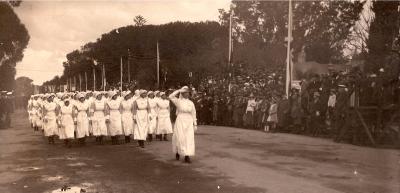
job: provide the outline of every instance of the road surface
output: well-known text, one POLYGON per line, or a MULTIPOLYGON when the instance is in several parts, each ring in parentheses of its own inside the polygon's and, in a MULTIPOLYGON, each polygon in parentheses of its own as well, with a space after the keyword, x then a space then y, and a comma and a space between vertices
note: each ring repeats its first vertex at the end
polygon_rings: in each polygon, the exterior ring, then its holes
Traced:
POLYGON ((342 192, 361 193, 400 193, 400 151, 393 149, 378 149, 335 143, 330 140, 290 134, 268 134, 258 131, 216 126, 200 126, 196 136, 196 154, 191 165, 176 160, 171 152, 171 142, 154 141, 143 149, 138 148, 136 143, 113 146, 109 145, 96 145, 94 139, 90 139, 85 147, 65 148, 60 140, 54 145, 49 145, 40 132, 35 132, 29 127, 26 114, 18 110, 13 116, 12 128, 0 129, 0 193, 47 193, 60 192, 63 186, 67 187, 69 192, 82 189, 86 192, 115 193, 215 193, 219 192, 234 193, 256 193, 260 192, 283 193, 338 193, 342 192))

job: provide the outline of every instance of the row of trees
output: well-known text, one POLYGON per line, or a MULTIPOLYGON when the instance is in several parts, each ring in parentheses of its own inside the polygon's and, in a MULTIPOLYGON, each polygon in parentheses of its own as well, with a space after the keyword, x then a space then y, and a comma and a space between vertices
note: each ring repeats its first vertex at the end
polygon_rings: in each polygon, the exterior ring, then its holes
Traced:
MULTIPOLYGON (((220 9, 220 22, 201 22, 197 23, 177 22, 161 25, 145 25, 145 19, 141 16, 135 18, 135 24, 117 29, 103 35, 95 42, 87 43, 79 49, 67 54, 67 60, 64 64, 65 68, 63 75, 45 83, 50 84, 65 83, 69 77, 77 76, 85 71, 91 77, 93 67, 100 76, 100 66, 105 65, 108 82, 117 82, 119 78, 119 66, 121 56, 126 69, 129 62, 131 69, 131 77, 139 81, 142 87, 153 87, 156 80, 156 43, 159 42, 161 63, 161 79, 166 80, 166 86, 192 81, 195 84, 204 77, 211 74, 222 74, 228 70, 227 66, 229 20, 230 14, 233 13, 233 31, 234 63, 246 63, 248 68, 257 67, 267 68, 273 66, 284 65, 286 58, 286 44, 288 13, 288 2, 282 1, 233 1, 230 10, 220 9), (188 72, 193 72, 193 79, 189 79, 188 72), (95 66, 93 60, 97 61, 99 65, 95 66)), ((370 60, 370 70, 376 70, 377 63, 387 56, 393 38, 398 35, 398 26, 394 23, 399 22, 398 1, 374 1, 370 13, 374 12, 375 18, 363 9, 368 1, 294 1, 293 6, 293 45, 295 57, 304 46, 307 56, 306 61, 315 61, 319 63, 343 63, 349 58, 345 51, 351 44, 366 46, 362 49, 352 46, 366 58, 370 60), (366 23, 368 30, 360 27, 360 21, 367 15, 370 20, 366 23)))
MULTIPOLYGON (((60 77, 55 77, 53 80, 43 83, 52 85, 65 84, 70 77, 75 77, 75 81, 79 76, 83 77, 85 71, 88 78, 89 89, 93 87, 93 68, 98 79, 100 81, 101 71, 104 64, 107 82, 118 82, 120 78, 120 64, 121 58, 124 65, 124 81, 127 81, 128 63, 130 64, 130 75, 133 79, 138 80, 142 87, 153 87, 157 80, 156 73, 157 41, 159 45, 161 78, 163 83, 167 78, 167 85, 177 84, 186 78, 188 82, 188 71, 196 72, 200 77, 213 72, 220 72, 223 67, 224 56, 227 52, 226 45, 228 41, 226 34, 226 29, 216 22, 201 22, 197 23, 181 22, 175 22, 163 25, 132 25, 119 28, 103 35, 94 42, 87 43, 78 50, 74 50, 66 56, 67 60, 64 64, 64 74, 60 77)), ((101 87, 101 81, 97 82, 97 88, 101 87)))

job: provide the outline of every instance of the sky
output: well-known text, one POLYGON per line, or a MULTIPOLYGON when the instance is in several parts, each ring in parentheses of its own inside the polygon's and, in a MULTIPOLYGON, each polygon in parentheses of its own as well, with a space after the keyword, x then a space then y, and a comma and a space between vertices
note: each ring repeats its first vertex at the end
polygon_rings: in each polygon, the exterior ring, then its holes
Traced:
POLYGON ((175 21, 189 21, 193 22, 211 20, 218 21, 218 9, 222 8, 228 9, 230 4, 230 0, 160 0, 156 1, 142 0, 121 0, 117 1, 105 0, 99 1, 89 0, 71 1, 24 1, 15 11, 28 30, 30 37, 29 43, 25 51, 23 60, 17 64, 17 77, 24 76, 31 78, 35 84, 39 85, 57 75, 61 75, 63 70, 62 62, 66 60, 66 54, 76 49, 78 49, 87 42, 93 42, 103 34, 108 32, 116 28, 134 24, 133 19, 136 15, 141 15, 147 20, 147 24, 162 24, 175 21))

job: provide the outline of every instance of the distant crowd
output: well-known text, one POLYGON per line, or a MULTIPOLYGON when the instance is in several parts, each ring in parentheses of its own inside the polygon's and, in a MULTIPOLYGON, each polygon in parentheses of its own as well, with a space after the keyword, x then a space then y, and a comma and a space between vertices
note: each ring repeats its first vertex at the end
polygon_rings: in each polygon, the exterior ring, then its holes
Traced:
MULTIPOLYGON (((377 74, 366 74, 357 69, 346 72, 334 72, 322 75, 310 75, 302 79, 297 85, 293 85, 288 98, 285 93, 285 70, 279 69, 243 71, 231 78, 210 77, 202 82, 197 92, 193 97, 198 113, 199 123, 226 126, 243 127, 249 129, 256 129, 268 132, 285 132, 333 138, 337 142, 341 141, 356 144, 369 144, 366 132, 354 109, 360 105, 381 108, 386 104, 397 104, 399 93, 399 78, 393 79, 381 68, 377 74)), ((376 129, 380 126, 376 122, 377 117, 365 117, 372 124, 375 132, 382 132, 376 129)))

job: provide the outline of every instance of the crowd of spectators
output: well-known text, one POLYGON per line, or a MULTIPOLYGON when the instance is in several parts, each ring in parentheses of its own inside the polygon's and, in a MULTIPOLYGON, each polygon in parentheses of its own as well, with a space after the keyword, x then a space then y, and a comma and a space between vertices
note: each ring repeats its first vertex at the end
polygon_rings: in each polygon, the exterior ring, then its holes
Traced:
MULTIPOLYGON (((198 114, 199 123, 226 126, 231 126, 252 129, 256 129, 267 132, 286 132, 316 136, 330 137, 337 141, 345 141, 355 144, 369 144, 367 134, 362 127, 362 121, 358 118, 355 110, 360 106, 377 108, 377 112, 388 104, 396 104, 399 100, 399 77, 393 77, 382 68, 376 74, 366 74, 355 68, 345 72, 331 72, 327 74, 310 74, 305 76, 298 83, 293 86, 288 97, 285 93, 285 68, 273 68, 266 70, 242 70, 230 78, 216 76, 205 79, 196 90, 193 98, 198 114)), ((379 122, 376 116, 365 115, 368 122, 375 128, 374 132, 378 132, 379 122)))

